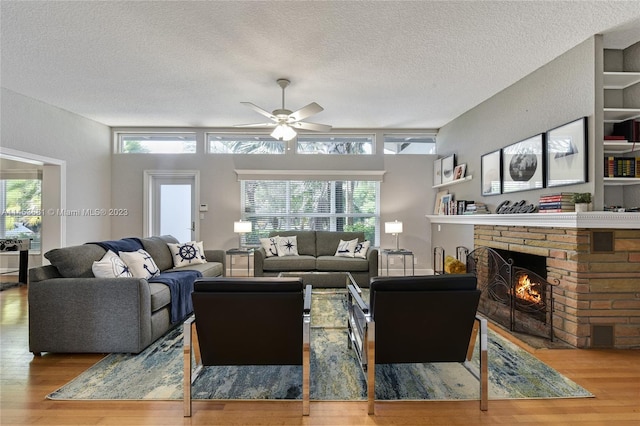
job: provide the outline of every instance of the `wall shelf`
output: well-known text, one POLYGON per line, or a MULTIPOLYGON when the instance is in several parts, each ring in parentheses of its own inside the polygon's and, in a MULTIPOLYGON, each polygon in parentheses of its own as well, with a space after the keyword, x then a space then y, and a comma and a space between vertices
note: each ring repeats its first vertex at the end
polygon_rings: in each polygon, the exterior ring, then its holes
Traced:
POLYGON ((640 178, 624 178, 606 177, 602 179, 605 186, 618 186, 639 185, 640 183, 640 178))
POLYGON ((439 188, 448 186, 472 180, 473 177, 470 175, 459 179, 444 183, 437 185, 432 186, 432 188, 439 188))
POLYGON ((603 142, 603 152, 606 154, 622 154, 640 151, 640 142, 614 141, 607 141, 607 140, 603 142))
POLYGON ((630 119, 634 119, 640 117, 640 109, 636 108, 604 108, 604 122, 608 122, 613 123, 625 121, 630 119))
POLYGON ((640 72, 604 72, 603 75, 604 79, 603 84, 604 89, 624 89, 632 85, 636 84, 640 82, 640 72))

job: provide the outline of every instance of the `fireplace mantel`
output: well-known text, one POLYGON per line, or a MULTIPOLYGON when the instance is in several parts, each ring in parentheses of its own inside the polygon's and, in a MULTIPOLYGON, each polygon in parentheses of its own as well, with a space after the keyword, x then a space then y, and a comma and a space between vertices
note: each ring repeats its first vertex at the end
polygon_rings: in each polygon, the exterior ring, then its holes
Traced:
POLYGON ((568 213, 538 213, 516 214, 487 214, 465 215, 425 215, 432 224, 457 224, 480 225, 521 226, 552 227, 588 229, 592 228, 599 229, 640 229, 640 213, 622 212, 589 212, 579 213, 572 212, 568 213))

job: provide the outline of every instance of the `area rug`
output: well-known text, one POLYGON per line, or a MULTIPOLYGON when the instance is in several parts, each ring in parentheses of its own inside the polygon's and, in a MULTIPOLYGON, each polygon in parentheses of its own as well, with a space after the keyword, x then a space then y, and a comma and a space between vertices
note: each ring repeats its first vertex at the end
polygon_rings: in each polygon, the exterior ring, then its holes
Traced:
MULTIPOLYGON (((138 355, 110 354, 68 384, 47 396, 50 400, 182 400, 182 328, 178 326, 138 355)), ((347 318, 345 291, 318 290, 313 293, 312 311, 310 396, 312 400, 366 400, 366 385, 365 376, 347 342, 346 322, 347 318)), ((592 394, 501 336, 490 331, 489 340, 489 399, 538 398, 567 398, 592 397, 592 394)), ((466 400, 479 398, 479 383, 476 377, 461 365, 453 363, 378 365, 376 369, 376 398, 382 400, 466 400)), ((192 393, 194 399, 301 399, 301 366, 233 366, 229 367, 207 367, 194 383, 192 393)), ((472 364, 478 366, 477 349, 472 364)))

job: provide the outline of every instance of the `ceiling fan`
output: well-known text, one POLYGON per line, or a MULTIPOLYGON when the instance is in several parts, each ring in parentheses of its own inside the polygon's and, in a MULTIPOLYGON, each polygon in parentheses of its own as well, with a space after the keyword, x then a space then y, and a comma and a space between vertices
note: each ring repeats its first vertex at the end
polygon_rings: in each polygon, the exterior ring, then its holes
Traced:
POLYGON ((294 112, 285 108, 285 88, 289 86, 290 80, 282 78, 277 80, 277 84, 282 88, 282 107, 271 112, 265 110, 250 102, 240 102, 272 120, 273 122, 237 125, 234 127, 276 127, 271 134, 273 138, 286 141, 293 139, 297 134, 296 129, 326 132, 332 128, 329 125, 300 121, 324 110, 319 104, 313 102, 301 108, 294 112))

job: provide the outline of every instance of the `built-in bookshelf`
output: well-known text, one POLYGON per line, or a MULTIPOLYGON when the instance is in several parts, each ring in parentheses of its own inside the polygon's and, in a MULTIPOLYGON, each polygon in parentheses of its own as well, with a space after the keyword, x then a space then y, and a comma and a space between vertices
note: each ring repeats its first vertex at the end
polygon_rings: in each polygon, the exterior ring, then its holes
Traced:
MULTIPOLYGON (((607 159, 613 157, 625 157, 632 158, 629 154, 640 151, 640 142, 636 142, 623 140, 605 140, 603 143, 603 152, 605 156, 605 176, 602 183, 606 186, 615 186, 640 185, 640 178, 632 176, 620 177, 613 177, 611 173, 607 171, 607 159)), ((603 73, 603 87, 606 90, 617 91, 622 91, 640 83, 640 72, 618 71, 607 71, 603 73)), ((632 105, 631 108, 624 106, 617 105, 603 108, 603 119, 606 126, 613 126, 616 124, 606 124, 607 123, 620 123, 629 120, 633 120, 640 119, 640 105, 632 105)))

